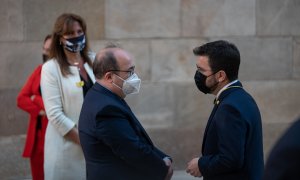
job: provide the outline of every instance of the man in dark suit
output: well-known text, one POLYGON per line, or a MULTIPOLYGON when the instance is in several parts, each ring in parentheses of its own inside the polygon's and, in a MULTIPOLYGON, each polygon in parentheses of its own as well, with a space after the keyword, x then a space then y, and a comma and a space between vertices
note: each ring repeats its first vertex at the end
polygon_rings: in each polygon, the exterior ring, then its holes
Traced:
POLYGON ((156 180, 170 179, 173 172, 171 165, 171 158, 154 146, 150 138, 129 107, 124 100, 126 95, 138 93, 141 81, 134 72, 135 67, 131 56, 124 50, 115 46, 111 46, 102 50, 97 54, 92 68, 96 78, 96 84, 90 89, 85 98, 82 109, 79 121, 79 134, 81 143, 86 161, 87 175, 88 180, 104 179, 105 180, 139 180, 143 179, 156 180))
POLYGON ((266 164, 264 174, 264 180, 300 180, 300 140, 300 119, 298 119, 283 135, 278 141, 275 145, 271 152, 266 164))
POLYGON ((192 175, 198 177, 203 176, 205 180, 261 180, 263 171, 263 156, 262 129, 260 112, 254 100, 243 88, 241 83, 237 80, 240 61, 240 55, 238 50, 234 44, 222 40, 208 43, 194 49, 194 53, 197 57, 196 62, 197 69, 194 79, 199 90, 205 94, 210 93, 216 96, 215 105, 209 118, 205 131, 202 146, 202 156, 193 159, 188 163, 186 171, 192 175))

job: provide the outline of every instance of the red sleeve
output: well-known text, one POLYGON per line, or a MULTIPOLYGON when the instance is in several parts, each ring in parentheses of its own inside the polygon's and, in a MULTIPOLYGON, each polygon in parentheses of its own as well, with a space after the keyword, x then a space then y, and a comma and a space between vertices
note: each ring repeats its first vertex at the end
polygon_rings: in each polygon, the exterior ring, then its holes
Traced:
MULTIPOLYGON (((35 70, 30 76, 23 88, 21 90, 17 98, 17 106, 30 114, 34 115, 38 115, 40 111, 42 108, 32 101, 30 97, 33 95, 38 95, 37 93, 33 92, 33 88, 32 87, 34 84, 36 79, 40 72, 40 67, 39 67, 35 69, 35 70)), ((36 96, 35 99, 37 98, 36 96)))
POLYGON ((42 110, 45 110, 43 102, 41 95, 36 95, 34 99, 33 98, 33 102, 42 110))

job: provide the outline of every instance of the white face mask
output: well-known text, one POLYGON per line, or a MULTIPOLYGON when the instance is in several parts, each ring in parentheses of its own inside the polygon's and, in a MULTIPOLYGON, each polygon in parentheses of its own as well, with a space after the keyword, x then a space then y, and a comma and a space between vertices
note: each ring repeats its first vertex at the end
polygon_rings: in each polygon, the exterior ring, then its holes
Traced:
POLYGON ((122 88, 117 85, 114 82, 113 84, 117 87, 121 89, 122 89, 123 93, 126 95, 132 94, 136 94, 139 93, 141 81, 135 72, 134 74, 129 77, 125 80, 119 76, 117 74, 116 76, 122 80, 123 80, 123 84, 122 88))

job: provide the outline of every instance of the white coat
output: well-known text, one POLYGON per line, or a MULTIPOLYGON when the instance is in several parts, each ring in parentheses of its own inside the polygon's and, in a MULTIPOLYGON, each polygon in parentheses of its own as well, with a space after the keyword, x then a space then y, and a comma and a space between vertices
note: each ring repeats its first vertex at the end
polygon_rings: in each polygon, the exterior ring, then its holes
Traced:
MULTIPOLYGON (((86 179, 86 169, 85 162, 81 146, 66 139, 64 137, 78 122, 81 109, 83 102, 83 91, 82 87, 78 86, 78 82, 80 82, 80 75, 77 67, 73 66, 69 67, 72 73, 72 74, 65 77, 62 74, 58 62, 53 59, 45 63, 42 68, 41 79, 41 90, 47 116, 49 121, 45 137, 44 164, 44 168, 45 180, 77 180, 86 179)), ((87 73, 93 82, 95 82, 95 78, 91 67, 86 62, 84 66, 87 73)), ((93 54, 89 57, 93 60, 96 54, 93 54)))

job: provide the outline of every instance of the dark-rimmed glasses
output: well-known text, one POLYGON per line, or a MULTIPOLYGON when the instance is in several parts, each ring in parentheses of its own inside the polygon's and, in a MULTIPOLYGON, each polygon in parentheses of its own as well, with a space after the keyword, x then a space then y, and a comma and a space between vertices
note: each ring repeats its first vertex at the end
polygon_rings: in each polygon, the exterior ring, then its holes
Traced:
POLYGON ((134 74, 134 70, 108 70, 107 72, 113 71, 114 72, 125 72, 129 73, 129 76, 128 77, 132 76, 134 74))

